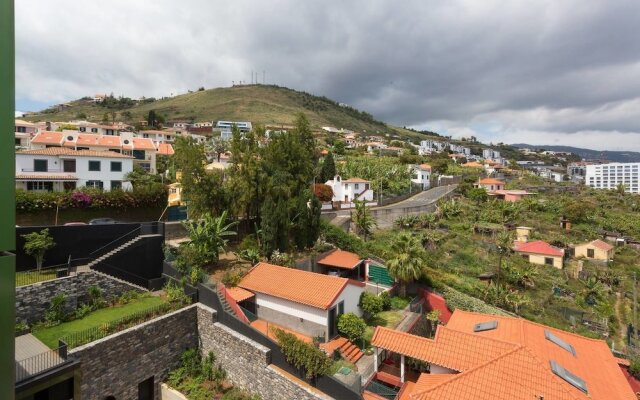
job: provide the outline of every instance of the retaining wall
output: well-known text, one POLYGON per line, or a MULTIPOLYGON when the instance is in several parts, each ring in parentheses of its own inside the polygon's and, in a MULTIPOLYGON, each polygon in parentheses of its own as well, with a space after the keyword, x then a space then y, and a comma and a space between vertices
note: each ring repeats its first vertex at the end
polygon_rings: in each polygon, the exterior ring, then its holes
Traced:
POLYGON ((131 290, 142 291, 142 289, 126 282, 94 271, 80 272, 75 275, 32 284, 26 286, 16 287, 15 299, 16 321, 30 324, 44 319, 45 314, 51 303, 51 299, 62 292, 66 298, 65 308, 67 312, 72 312, 82 303, 88 299, 88 289, 94 285, 101 289, 103 298, 108 299, 119 296, 123 293, 131 290))

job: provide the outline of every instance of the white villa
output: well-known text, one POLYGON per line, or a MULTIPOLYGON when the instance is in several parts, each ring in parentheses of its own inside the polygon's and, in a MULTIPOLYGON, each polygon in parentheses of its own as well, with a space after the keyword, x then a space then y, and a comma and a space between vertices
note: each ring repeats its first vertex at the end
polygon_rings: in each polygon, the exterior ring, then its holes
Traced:
POLYGON ((430 164, 422 164, 413 166, 413 171, 414 175, 411 181, 422 186, 422 190, 426 190, 430 188, 431 168, 430 164))
POLYGON ((332 202, 340 202, 349 204, 356 200, 371 202, 374 200, 374 194, 371 186, 371 182, 358 178, 352 178, 344 180, 338 175, 336 175, 333 180, 329 180, 325 184, 331 187, 333 191, 333 195, 332 202))

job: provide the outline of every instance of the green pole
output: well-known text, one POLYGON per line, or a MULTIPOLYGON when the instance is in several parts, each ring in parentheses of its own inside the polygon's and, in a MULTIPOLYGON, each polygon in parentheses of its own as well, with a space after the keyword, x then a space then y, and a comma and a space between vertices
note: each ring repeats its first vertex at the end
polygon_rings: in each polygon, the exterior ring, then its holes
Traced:
POLYGON ((0 142, 0 196, 0 206, 2 210, 2 218, 0 218, 0 399, 14 399, 15 362, 14 353, 15 293, 15 259, 12 253, 15 249, 15 160, 15 146, 10 134, 14 127, 15 98, 14 85, 14 0, 2 0, 0 4, 0 78, 3 88, 0 92, 0 130, 2 138, 0 142))

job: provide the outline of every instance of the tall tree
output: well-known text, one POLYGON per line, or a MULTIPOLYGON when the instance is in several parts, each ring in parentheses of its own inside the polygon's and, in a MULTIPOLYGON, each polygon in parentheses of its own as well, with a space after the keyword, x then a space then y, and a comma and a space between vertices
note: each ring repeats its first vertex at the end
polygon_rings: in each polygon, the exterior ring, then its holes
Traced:
POLYGON ((214 218, 211 214, 205 213, 200 220, 192 220, 183 222, 191 240, 189 245, 193 247, 209 262, 217 262, 219 258, 219 254, 224 251, 228 243, 228 237, 237 235, 233 229, 237 224, 237 222, 228 223, 226 210, 219 216, 214 218))
POLYGON ((355 212, 353 215, 353 220, 356 226, 357 231, 358 235, 362 236, 365 241, 371 234, 373 229, 376 225, 376 222, 370 212, 367 208, 366 201, 354 200, 355 208, 355 212))
POLYGON ((426 265, 426 253, 418 238, 409 233, 403 232, 394 239, 391 245, 391 256, 387 262, 387 266, 389 274, 400 282, 400 296, 406 297, 406 288, 407 284, 421 276, 426 265))
POLYGON ((22 235, 25 240, 24 249, 25 253, 34 257, 36 261, 37 269, 41 269, 46 251, 55 246, 54 239, 50 235, 48 229, 44 229, 39 232, 34 232, 22 235))
POLYGON ((327 182, 328 180, 333 179, 336 174, 336 170, 335 161, 332 153, 330 151, 324 158, 322 165, 321 173, 320 175, 321 183, 327 182))
POLYGON ((500 283, 502 272, 502 268, 503 258, 510 250, 513 245, 513 236, 510 232, 505 230, 501 232, 497 235, 496 240, 497 250, 499 255, 497 277, 497 283, 499 287, 500 283))
POLYGON ((157 122, 157 116, 155 110, 151 109, 148 113, 147 119, 147 123, 149 127, 155 127, 157 122))

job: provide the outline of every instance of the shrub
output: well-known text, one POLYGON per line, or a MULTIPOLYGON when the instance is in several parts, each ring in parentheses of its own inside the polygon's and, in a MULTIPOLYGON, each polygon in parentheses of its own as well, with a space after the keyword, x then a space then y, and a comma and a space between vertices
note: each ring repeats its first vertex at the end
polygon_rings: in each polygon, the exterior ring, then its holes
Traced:
POLYGON ((383 306, 383 311, 387 311, 391 309, 392 305, 391 297, 388 291, 384 291, 386 292, 382 292, 379 296, 382 300, 383 306))
POLYGON ((45 326, 54 326, 60 324, 65 318, 65 314, 64 309, 66 301, 66 296, 62 293, 61 293, 52 298, 51 303, 48 309, 45 313, 45 326))
POLYGON ((364 320, 353 313, 348 313, 340 316, 338 322, 338 331, 342 334, 348 337, 350 341, 355 341, 363 338, 365 331, 367 326, 364 320))
POLYGON ((332 188, 328 185, 324 184, 315 184, 313 188, 314 194, 321 202, 328 202, 332 200, 333 196, 333 192, 332 188))
POLYGON ((380 297, 368 292, 363 292, 360 297, 359 302, 359 306, 363 311, 367 320, 368 320, 380 312, 384 310, 385 300, 381 297, 380 297))
POLYGON ((237 284, 241 281, 244 274, 240 269, 234 269, 230 270, 227 270, 224 274, 221 280, 224 285, 228 287, 232 287, 237 286, 237 284))
POLYGON ((344 231, 340 228, 331 224, 327 221, 321 220, 321 230, 323 241, 330 243, 344 250, 361 254, 364 247, 364 242, 356 236, 348 233, 344 231))
POLYGON ((84 317, 90 313, 92 310, 93 312, 93 307, 89 304, 85 304, 78 308, 77 308, 74 314, 74 318, 76 319, 80 319, 84 317))
POLYGON ((630 365, 628 369, 630 374, 634 376, 636 378, 640 379, 640 358, 635 357, 637 358, 632 359, 630 363, 630 365))
POLYGON ((331 359, 321 350, 312 345, 301 340, 292 334, 279 329, 274 329, 273 331, 287 361, 296 368, 300 368, 304 369, 306 377, 310 379, 320 375, 324 375, 328 373, 332 364, 331 359))
POLYGON ((187 305, 191 303, 191 298, 185 294, 183 289, 176 284, 169 280, 163 289, 167 296, 167 298, 170 303, 187 305))

